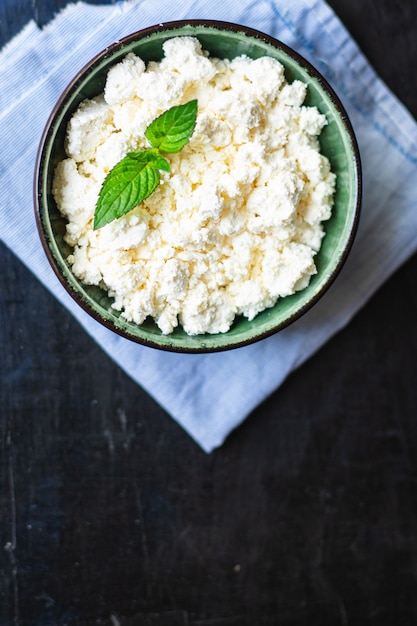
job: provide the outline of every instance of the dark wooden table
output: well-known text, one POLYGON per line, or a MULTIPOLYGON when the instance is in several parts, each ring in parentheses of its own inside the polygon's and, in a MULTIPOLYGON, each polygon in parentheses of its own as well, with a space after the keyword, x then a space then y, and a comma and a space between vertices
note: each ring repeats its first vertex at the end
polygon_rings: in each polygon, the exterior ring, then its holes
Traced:
MULTIPOLYGON (((0 250, 0 436, 0 625, 210 626, 313 625, 319 626, 408 625, 417 624, 417 256, 410 260, 387 282, 348 326, 285 382, 228 440, 222 448, 207 456, 150 397, 117 368, 29 272, 2 246, 0 250)), ((417 3, 413 0, 330 0, 380 75, 416 117, 417 113, 417 3)), ((5 43, 31 18, 44 25, 66 0, 0 0, 0 43, 5 43)))

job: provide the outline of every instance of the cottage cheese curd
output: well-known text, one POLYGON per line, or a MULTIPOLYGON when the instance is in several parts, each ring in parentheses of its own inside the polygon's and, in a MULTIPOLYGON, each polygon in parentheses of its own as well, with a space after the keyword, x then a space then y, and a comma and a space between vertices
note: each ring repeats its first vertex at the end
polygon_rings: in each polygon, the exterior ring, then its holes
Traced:
POLYGON ((66 240, 74 249, 68 260, 75 274, 85 283, 103 286, 115 300, 113 305, 125 318, 140 324, 150 315, 164 334, 170 334, 179 323, 189 335, 226 332, 239 314, 251 319, 281 298, 307 286, 316 269, 314 259, 324 235, 322 222, 330 218, 336 179, 325 156, 321 155, 318 137, 327 120, 315 107, 303 106, 307 85, 297 80, 290 84, 285 80, 283 64, 269 57, 252 60, 244 55, 228 61, 209 57, 195 37, 176 37, 165 42, 163 60, 146 64, 131 52, 109 71, 104 94, 82 103, 68 124, 65 159, 57 166, 52 189, 59 209, 67 220, 66 240), (95 204, 105 176, 128 152, 149 147, 144 136, 147 126, 165 110, 196 98, 198 102, 197 124, 192 137, 180 153, 167 156, 172 172, 161 172, 161 183, 155 192, 129 214, 93 231, 95 204))

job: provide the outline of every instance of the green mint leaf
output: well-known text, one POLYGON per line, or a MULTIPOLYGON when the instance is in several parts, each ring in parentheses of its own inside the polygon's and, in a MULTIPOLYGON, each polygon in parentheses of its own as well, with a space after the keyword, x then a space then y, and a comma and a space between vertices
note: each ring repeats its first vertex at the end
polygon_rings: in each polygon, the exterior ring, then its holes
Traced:
POLYGON ((121 161, 116 164, 106 177, 101 188, 96 206, 93 226, 95 230, 126 214, 153 193, 160 181, 160 175, 159 170, 170 172, 170 164, 159 152, 175 153, 180 151, 189 140, 195 128, 197 109, 197 100, 193 100, 183 105, 173 107, 161 115, 148 126, 145 135, 153 148, 129 153, 121 161))
POLYGON ((158 169, 163 170, 170 173, 170 165, 168 161, 163 157, 159 153, 158 149, 147 149, 137 153, 129 153, 133 156, 131 157, 135 159, 135 155, 142 155, 142 153, 146 153, 148 156, 144 158, 150 159, 150 161, 154 160, 154 164, 158 169))
POLYGON ((104 180, 97 202, 94 219, 94 229, 98 229, 117 218, 123 216, 149 196, 156 188, 160 181, 159 169, 170 172, 170 164, 155 150, 144 150, 144 151, 128 153, 121 161, 117 163, 104 180))
POLYGON ((173 107, 162 114, 151 123, 146 130, 145 135, 152 147, 164 153, 177 153, 183 148, 190 138, 195 128, 197 112, 197 100, 192 100, 187 103, 182 105, 173 107))

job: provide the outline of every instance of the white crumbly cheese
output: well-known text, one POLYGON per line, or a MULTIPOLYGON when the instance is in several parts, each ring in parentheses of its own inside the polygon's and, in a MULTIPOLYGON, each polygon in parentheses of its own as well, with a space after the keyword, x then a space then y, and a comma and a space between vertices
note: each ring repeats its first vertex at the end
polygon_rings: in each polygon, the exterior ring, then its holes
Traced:
POLYGON ((307 286, 316 269, 314 258, 320 247, 324 232, 322 222, 330 217, 336 180, 327 159, 320 152, 319 135, 327 119, 314 107, 303 106, 307 86, 300 81, 286 82, 283 65, 269 56, 253 60, 243 55, 230 61, 210 58, 195 37, 175 37, 164 43, 164 60, 147 64, 131 53, 109 71, 103 95, 82 103, 68 124, 66 148, 68 157, 56 167, 53 190, 58 207, 68 221, 66 240, 74 248, 69 260, 76 275, 87 284, 101 285, 114 299, 114 306, 126 318, 140 324, 150 315, 164 334, 170 334, 179 323, 189 335, 226 332, 238 314, 251 319, 281 298, 307 286), (198 115, 194 134, 179 154, 168 155, 172 172, 163 174, 157 190, 130 213, 94 231, 93 218, 100 186, 110 169, 130 151, 148 147, 144 134, 148 125, 162 112, 193 99, 198 99, 198 115))

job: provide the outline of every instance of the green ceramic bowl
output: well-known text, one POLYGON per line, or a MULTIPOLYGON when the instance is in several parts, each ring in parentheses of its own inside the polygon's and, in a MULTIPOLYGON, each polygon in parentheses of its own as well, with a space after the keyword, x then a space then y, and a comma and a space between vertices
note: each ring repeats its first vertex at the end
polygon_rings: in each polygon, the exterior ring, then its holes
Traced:
POLYGON ((359 152, 352 128, 341 102, 321 75, 305 60, 287 46, 265 34, 236 24, 212 21, 191 20, 160 24, 137 32, 115 43, 96 56, 78 73, 59 99, 48 121, 40 144, 36 166, 34 186, 34 202, 39 234, 48 259, 63 285, 78 304, 97 320, 113 331, 133 341, 164 350, 196 353, 231 349, 260 340, 286 327, 312 307, 329 287, 339 272, 350 250, 358 224, 361 196, 361 173, 359 152), (252 322, 240 316, 226 334, 188 336, 180 327, 171 335, 164 336, 151 320, 139 325, 127 321, 111 307, 112 301, 101 288, 83 285, 73 274, 66 260, 70 250, 64 240, 65 222, 58 211, 50 191, 55 165, 65 157, 64 144, 67 123, 81 101, 103 92, 106 76, 110 67, 124 58, 128 52, 134 52, 145 61, 162 59, 162 42, 173 37, 182 35, 196 36, 212 57, 231 58, 244 54, 252 58, 268 55, 278 60, 285 66, 287 81, 299 79, 308 84, 307 105, 316 105, 327 117, 328 123, 321 135, 322 152, 328 157, 337 176, 337 186, 332 219, 325 223, 326 235, 316 259, 318 271, 307 288, 291 296, 279 300, 275 306, 262 312, 252 322))

